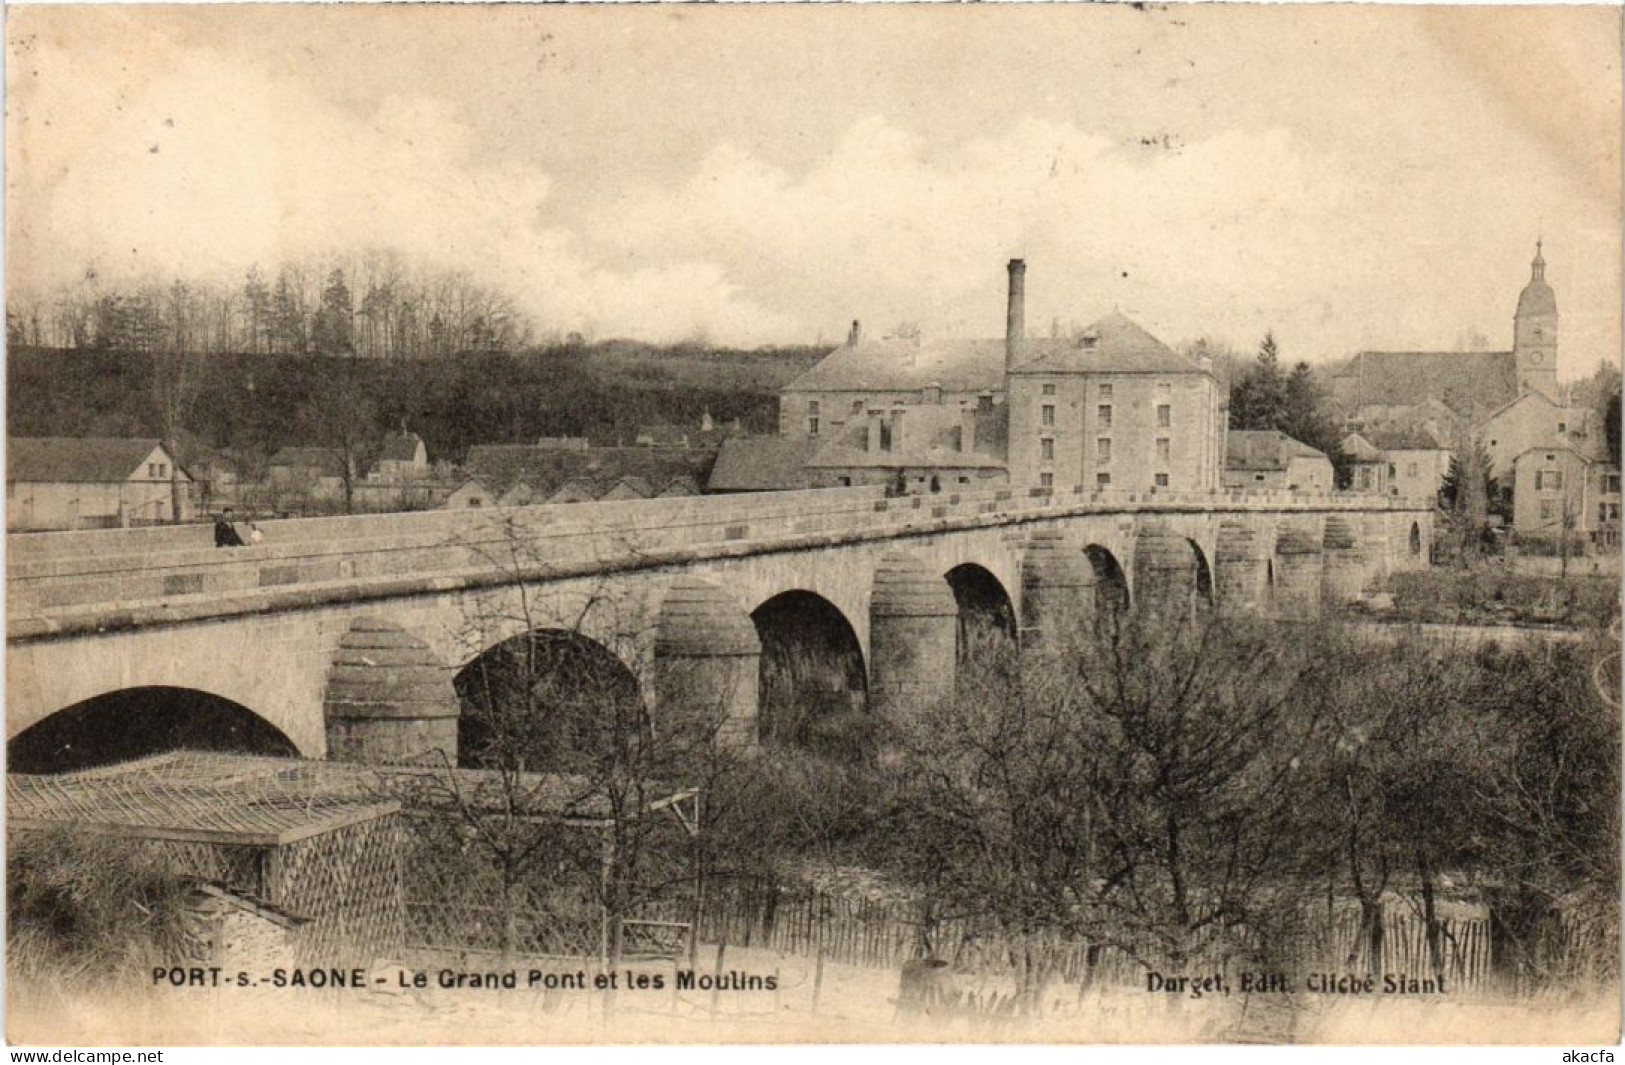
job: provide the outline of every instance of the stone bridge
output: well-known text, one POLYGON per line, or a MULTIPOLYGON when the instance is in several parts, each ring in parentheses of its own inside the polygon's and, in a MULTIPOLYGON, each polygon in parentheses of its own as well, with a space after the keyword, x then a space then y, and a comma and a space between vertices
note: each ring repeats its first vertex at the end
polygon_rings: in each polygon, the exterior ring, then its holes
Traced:
POLYGON ((223 712, 240 733, 306 756, 382 760, 457 742, 459 701, 452 682, 471 664, 530 632, 581 643, 622 669, 655 712, 677 699, 713 699, 725 707, 730 735, 753 743, 765 688, 796 672, 797 652, 813 650, 834 701, 882 714, 950 687, 966 626, 979 622, 1030 636, 1063 611, 1162 596, 1206 600, 1220 611, 1308 615, 1395 569, 1425 565, 1433 530, 1430 504, 1381 497, 1260 492, 1205 494, 1018 491, 884 498, 879 489, 850 489, 265 522, 259 546, 217 551, 205 526, 8 536, 7 743, 72 755, 111 731, 140 732, 153 694, 223 712))

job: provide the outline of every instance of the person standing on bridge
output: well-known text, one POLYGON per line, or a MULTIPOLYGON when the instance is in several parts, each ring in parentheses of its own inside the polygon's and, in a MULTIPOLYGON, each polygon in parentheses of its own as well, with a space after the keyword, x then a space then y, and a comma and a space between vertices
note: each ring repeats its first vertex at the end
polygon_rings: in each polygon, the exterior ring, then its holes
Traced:
POLYGON ((244 546, 243 540, 239 535, 231 519, 233 512, 231 508, 226 508, 221 515, 217 517, 214 528, 215 547, 223 547, 244 546))

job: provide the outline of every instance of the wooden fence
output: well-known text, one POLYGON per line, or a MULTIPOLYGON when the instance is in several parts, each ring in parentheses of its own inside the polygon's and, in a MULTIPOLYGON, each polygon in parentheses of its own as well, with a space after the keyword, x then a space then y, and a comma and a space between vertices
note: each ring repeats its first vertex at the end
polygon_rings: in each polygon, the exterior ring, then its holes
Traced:
MULTIPOLYGON (((812 890, 775 890, 771 885, 743 884, 713 891, 698 927, 698 940, 807 956, 869 968, 899 968, 906 961, 929 954, 951 962, 962 971, 992 975, 1014 972, 1022 954, 1043 960, 1063 981, 1144 987, 1148 965, 1122 949, 1051 934, 1014 943, 983 920, 949 919, 926 925, 916 907, 909 903, 846 898, 812 890)), ((1519 979, 1498 964, 1488 916, 1438 919, 1439 965, 1431 957, 1425 920, 1400 906, 1389 906, 1384 913, 1380 957, 1373 957, 1360 935, 1360 916, 1355 908, 1311 911, 1299 936, 1269 952, 1275 958, 1290 958, 1288 976, 1295 986, 1310 972, 1374 974, 1379 990, 1385 974, 1403 981, 1444 980, 1443 990, 1450 995, 1482 993, 1522 985, 1611 980, 1618 976, 1619 928, 1567 916, 1524 961, 1519 979)), ((1240 973, 1261 968, 1240 943, 1223 955, 1188 960, 1184 972, 1225 972, 1236 987, 1240 973)))

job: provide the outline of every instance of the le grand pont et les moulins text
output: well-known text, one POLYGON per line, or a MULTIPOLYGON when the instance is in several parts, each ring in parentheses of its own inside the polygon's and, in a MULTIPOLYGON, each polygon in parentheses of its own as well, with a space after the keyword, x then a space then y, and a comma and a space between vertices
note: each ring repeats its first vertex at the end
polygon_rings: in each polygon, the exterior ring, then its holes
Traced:
POLYGON ((677 968, 673 978, 662 972, 643 972, 629 969, 598 972, 542 970, 538 969, 471 972, 448 969, 417 971, 401 968, 379 974, 360 968, 274 968, 261 973, 225 970, 221 967, 153 967, 152 984, 174 987, 253 987, 369 990, 438 989, 605 991, 659 991, 674 988, 679 991, 775 991, 779 987, 777 974, 752 974, 737 970, 712 973, 677 968))

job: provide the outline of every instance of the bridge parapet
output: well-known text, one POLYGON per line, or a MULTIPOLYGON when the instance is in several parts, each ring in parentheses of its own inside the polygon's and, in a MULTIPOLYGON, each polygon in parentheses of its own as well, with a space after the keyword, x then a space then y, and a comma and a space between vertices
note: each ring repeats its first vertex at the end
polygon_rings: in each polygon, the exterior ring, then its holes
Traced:
POLYGON ((879 489, 865 488, 624 502, 293 520, 265 524, 265 544, 228 550, 207 546, 207 528, 120 530, 8 537, 8 639, 105 630, 507 583, 520 579, 550 579, 943 532, 1082 514, 1431 511, 1431 504, 1369 495, 1268 492, 1179 493, 1033 489, 885 498, 879 489))

